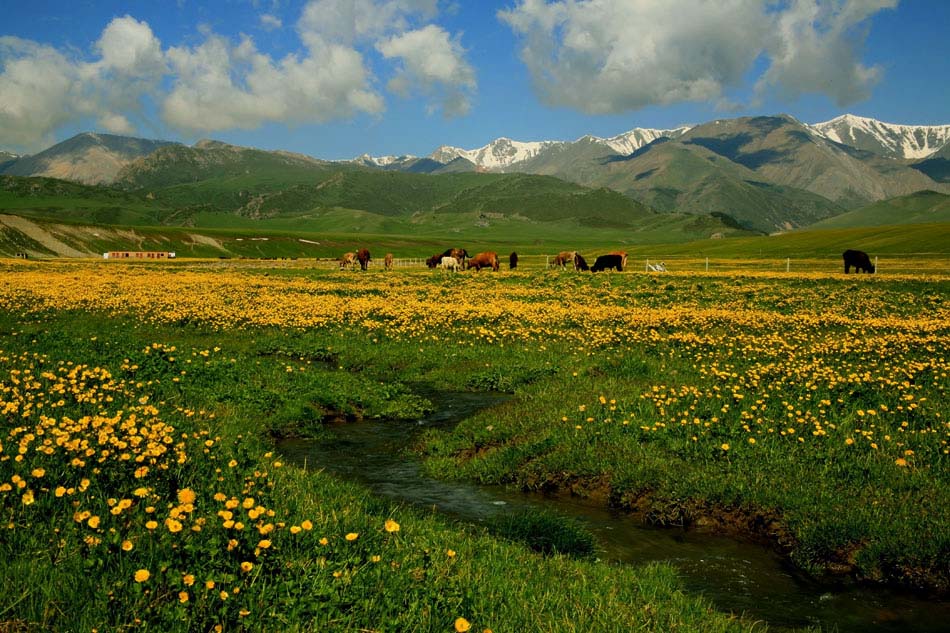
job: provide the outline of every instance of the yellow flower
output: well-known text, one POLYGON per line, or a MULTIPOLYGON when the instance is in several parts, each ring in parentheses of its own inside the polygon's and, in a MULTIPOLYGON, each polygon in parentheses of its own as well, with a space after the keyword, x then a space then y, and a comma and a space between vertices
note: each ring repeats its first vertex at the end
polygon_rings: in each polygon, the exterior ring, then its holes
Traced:
POLYGON ((453 558, 457 555, 456 551, 452 549, 447 549, 446 554, 449 558, 453 558))
POLYGON ((210 579, 206 581, 205 586, 207 590, 213 589, 215 586, 215 581, 210 579))
POLYGON ((228 592, 223 590, 219 592, 219 596, 222 601, 227 600, 229 596, 228 592))
POLYGON ((100 524, 100 516, 94 515, 89 518, 87 522, 88 526, 94 529, 98 528, 100 524))
POLYGON ((253 563, 252 563, 248 561, 243 561, 240 565, 241 570, 246 573, 251 571, 254 567, 253 563))
POLYGON ((262 549, 267 549, 271 547, 271 541, 267 539, 263 539, 261 540, 260 540, 257 546, 258 547, 262 549))
POLYGON ((329 541, 328 540, 326 537, 322 537, 319 541, 319 544, 322 545, 327 545, 329 541))
POLYGON ((150 578, 150 574, 149 570, 145 569, 140 569, 135 572, 134 577, 135 582, 142 583, 146 581, 150 578))
POLYGON ((157 528, 158 524, 155 520, 150 520, 145 523, 145 525, 146 529, 151 530, 153 530, 157 528))
POLYGON ((21 498, 23 505, 30 505, 34 503, 34 497, 33 492, 29 490, 23 494, 21 498))
POLYGON ((395 521, 391 519, 387 519, 384 524, 385 531, 391 533, 400 531, 400 525, 395 521))
POLYGON ((183 576, 183 583, 187 586, 191 586, 194 584, 195 580, 195 576, 191 574, 187 574, 183 576))
POLYGON ((346 534, 345 539, 348 541, 354 541, 358 538, 359 534, 357 533, 352 532, 346 534))
POLYGON ((309 520, 304 520, 301 524, 302 529, 307 530, 311 530, 313 526, 312 522, 308 519, 309 520))
POLYGON ((729 451, 730 449, 730 445, 727 443, 723 443, 720 448, 724 451, 729 451))
POLYGON ((188 602, 190 598, 189 594, 185 591, 181 591, 178 595, 179 601, 181 603, 186 603, 188 602))
POLYGON ((190 504, 194 503, 196 499, 196 493, 189 488, 185 488, 178 491, 177 497, 180 504, 190 504))
POLYGON ((462 617, 460 617, 455 620, 454 624, 454 628, 456 632, 460 633, 464 633, 470 630, 471 626, 470 622, 462 617))
POLYGON ((42 478, 45 474, 45 469, 41 468, 36 468, 31 471, 32 476, 36 478, 42 478))
POLYGON ((124 551, 128 551, 132 550, 134 546, 132 542, 128 540, 124 540, 121 544, 121 549, 124 551))
POLYGON ((300 526, 294 525, 289 528, 289 531, 293 534, 298 534, 301 530, 300 526))
POLYGON ((902 458, 899 458, 895 460, 895 464, 900 467, 906 467, 908 463, 906 459, 902 458))

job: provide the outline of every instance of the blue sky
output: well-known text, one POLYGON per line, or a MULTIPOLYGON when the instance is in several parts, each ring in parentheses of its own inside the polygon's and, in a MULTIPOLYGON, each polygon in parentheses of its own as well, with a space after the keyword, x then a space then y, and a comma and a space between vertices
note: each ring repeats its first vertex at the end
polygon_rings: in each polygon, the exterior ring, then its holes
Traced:
POLYGON ((895 123, 950 124, 950 37, 950 2, 943 0, 449 0, 227 0, 219 2, 4 2, 0 27, 0 149, 33 152, 85 130, 194 142, 202 137, 269 149, 286 149, 328 159, 350 158, 362 153, 426 155, 442 144, 474 149, 502 135, 519 140, 574 139, 588 133, 609 137, 636 127, 666 128, 749 114, 788 113, 806 122, 820 122, 847 112, 895 123))

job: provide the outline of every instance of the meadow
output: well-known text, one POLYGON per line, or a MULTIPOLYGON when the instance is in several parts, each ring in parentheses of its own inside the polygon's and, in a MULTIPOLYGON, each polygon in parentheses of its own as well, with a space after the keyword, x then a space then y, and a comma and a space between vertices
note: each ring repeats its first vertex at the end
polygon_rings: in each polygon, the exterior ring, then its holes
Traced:
POLYGON ((504 391, 513 397, 445 431, 431 432, 416 446, 431 474, 583 496, 638 514, 646 520, 762 539, 817 576, 838 575, 946 594, 949 586, 950 426, 947 400, 948 280, 945 275, 897 273, 847 277, 837 272, 752 269, 590 275, 546 270, 455 275, 423 270, 344 272, 301 262, 187 262, 130 265, 104 262, 0 262, 0 535, 0 624, 11 630, 242 630, 749 631, 765 625, 718 613, 704 599, 686 594, 668 565, 612 566, 570 551, 542 556, 516 542, 380 500, 330 476, 287 467, 273 448, 276 437, 321 435, 325 419, 380 417, 411 420, 430 405, 418 389, 504 391))

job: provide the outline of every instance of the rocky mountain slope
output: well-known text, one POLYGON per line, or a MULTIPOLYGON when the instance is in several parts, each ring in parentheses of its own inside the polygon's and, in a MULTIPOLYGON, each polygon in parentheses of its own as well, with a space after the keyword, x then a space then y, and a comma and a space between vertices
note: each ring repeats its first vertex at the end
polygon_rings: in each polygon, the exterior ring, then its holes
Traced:
POLYGON ((35 155, 20 157, 0 166, 0 173, 21 176, 43 176, 90 184, 108 184, 113 182, 121 169, 136 158, 145 156, 162 147, 179 145, 170 141, 150 140, 107 134, 83 133, 55 145, 35 155))

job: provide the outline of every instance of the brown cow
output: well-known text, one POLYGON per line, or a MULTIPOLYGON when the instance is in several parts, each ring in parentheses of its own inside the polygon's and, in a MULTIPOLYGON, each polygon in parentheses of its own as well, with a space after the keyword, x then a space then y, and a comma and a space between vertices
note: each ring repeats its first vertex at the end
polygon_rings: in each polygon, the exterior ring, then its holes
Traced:
POLYGON ((365 248, 360 248, 356 254, 356 258, 360 265, 361 270, 367 270, 368 264, 371 260, 370 252, 365 248))
POLYGON ((341 256, 339 260, 340 266, 340 271, 348 267, 351 269, 355 268, 356 262, 356 254, 352 252, 348 252, 341 256))
POLYGON ((467 269, 475 268, 477 272, 484 268, 490 267, 494 271, 499 271, 499 262, 497 253, 493 252, 483 252, 476 255, 468 260, 467 265, 467 269))
POLYGON ((573 262, 574 258, 575 252, 564 251, 559 253, 554 258, 551 263, 551 267, 559 267, 564 268, 569 262, 573 262))
POLYGON ((384 258, 384 264, 385 270, 392 270, 394 261, 393 253, 387 253, 384 258))
POLYGON ((443 254, 439 253, 432 256, 426 260, 426 266, 431 269, 437 268, 440 264, 443 254))

